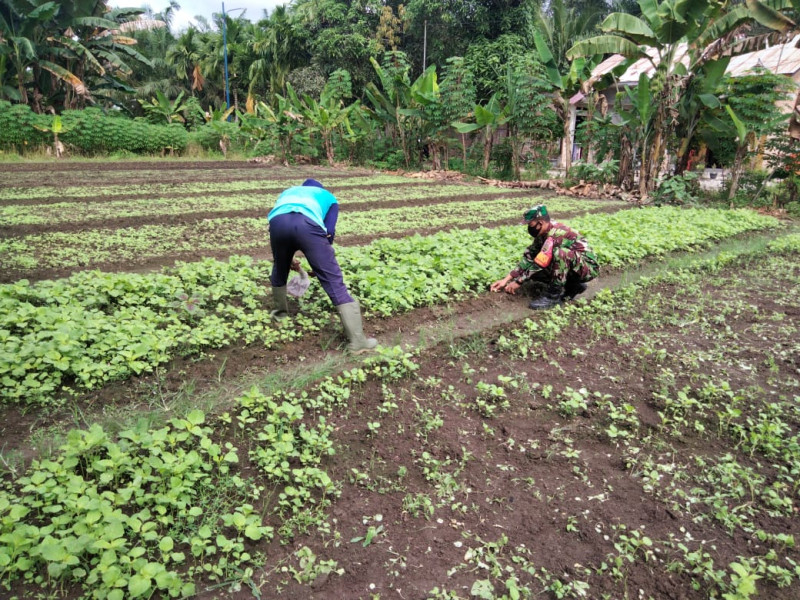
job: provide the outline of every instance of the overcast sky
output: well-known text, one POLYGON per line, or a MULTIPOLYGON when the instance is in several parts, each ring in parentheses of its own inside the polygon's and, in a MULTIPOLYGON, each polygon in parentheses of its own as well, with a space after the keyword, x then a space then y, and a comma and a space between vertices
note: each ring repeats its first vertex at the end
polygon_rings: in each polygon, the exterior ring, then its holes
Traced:
MULTIPOLYGON (((177 0, 182 8, 175 13, 171 28, 174 33, 186 28, 193 21, 196 15, 201 15, 207 18, 210 23, 212 14, 222 12, 222 0, 177 0)), ((283 4, 289 4, 289 0, 226 0, 225 5, 226 13, 231 13, 232 18, 241 15, 243 11, 234 9, 245 9, 245 17, 252 21, 256 21, 262 18, 264 8, 271 12, 277 6, 283 4)), ((149 7, 155 12, 160 12, 169 5, 168 0, 109 0, 108 4, 113 7, 149 7)))

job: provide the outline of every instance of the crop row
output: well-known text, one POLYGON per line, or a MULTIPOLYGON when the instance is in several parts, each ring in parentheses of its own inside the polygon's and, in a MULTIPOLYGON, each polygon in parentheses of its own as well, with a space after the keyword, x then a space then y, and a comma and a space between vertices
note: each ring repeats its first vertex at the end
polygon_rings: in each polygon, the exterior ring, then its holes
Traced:
MULTIPOLYGON (((113 200, 98 202, 65 202, 30 205, 0 205, 0 223, 8 226, 89 222, 114 218, 178 215, 189 212, 217 212, 262 209, 266 215, 274 205, 280 189, 240 195, 201 195, 195 196, 113 200)), ((339 194, 338 200, 342 206, 357 203, 405 202, 478 196, 511 195, 508 190, 475 186, 453 185, 414 185, 380 189, 349 189, 339 194)))
MULTIPOLYGON (((149 184, 145 183, 104 186, 65 186, 54 191, 51 187, 36 188, 28 187, 20 188, 8 187, 0 192, 0 202, 8 202, 54 196, 80 198, 146 195, 159 196, 177 194, 203 194, 223 192, 270 191, 278 191, 303 182, 294 177, 283 179, 270 179, 241 181, 169 183, 149 184)), ((378 175, 370 177, 357 176, 349 177, 345 176, 331 177, 322 182, 328 187, 386 185, 414 185, 415 181, 402 176, 378 175)))
MULTIPOLYGON (((242 340, 270 345, 316 329, 331 307, 314 282, 310 300, 304 300, 304 316, 298 316, 291 327, 274 327, 269 321, 269 308, 264 306, 269 264, 235 256, 227 264, 211 260, 181 265, 170 274, 105 274, 85 271, 68 279, 31 284, 25 280, 0 287, 0 388, 5 401, 48 402, 63 385, 94 387, 154 368, 178 353, 190 354, 242 340)), ((454 230, 433 235, 379 240, 361 248, 340 248, 338 255, 347 283, 369 311, 384 315, 454 300, 485 291, 490 283, 514 265, 528 239, 523 226, 509 226, 495 229, 454 230)), ((610 226, 609 215, 589 215, 579 220, 603 265, 619 265, 671 250, 705 247, 714 239, 778 225, 777 220, 748 211, 682 210, 668 208, 624 211, 632 227, 629 237, 602 235, 610 226), (693 224, 682 228, 680 240, 669 234, 671 223, 680 218, 693 224)))
MULTIPOLYGON (((207 219, 180 225, 145 225, 129 228, 84 230, 79 233, 59 232, 36 234, 0 241, 0 267, 19 269, 61 267, 72 268, 107 262, 139 262, 175 253, 230 252, 244 252, 269 247, 267 214, 262 218, 229 218, 207 219)), ((538 199, 511 198, 492 201, 486 200, 358 211, 341 217, 337 226, 337 236, 411 232, 427 228, 492 224, 519 216, 530 203, 536 203, 538 199)), ((606 206, 611 204, 571 199, 551 199, 549 205, 551 210, 563 212, 606 206)))
MULTIPOLYGON (((49 183, 42 182, 42 170, 30 171, 0 171, 0 186, 5 187, 41 186, 42 188, 58 186, 58 180, 81 181, 89 185, 111 185, 128 184, 136 182, 183 183, 187 181, 222 181, 259 179, 265 181, 273 179, 286 179, 286 172, 282 169, 274 170, 262 167, 224 168, 204 168, 200 167, 181 169, 136 169, 118 170, 96 169, 92 164, 87 164, 85 169, 73 169, 65 171, 48 171, 56 180, 49 183)), ((325 178, 326 173, 315 167, 305 169, 292 169, 300 176, 325 178)), ((341 176, 342 171, 338 171, 336 175, 341 176)))

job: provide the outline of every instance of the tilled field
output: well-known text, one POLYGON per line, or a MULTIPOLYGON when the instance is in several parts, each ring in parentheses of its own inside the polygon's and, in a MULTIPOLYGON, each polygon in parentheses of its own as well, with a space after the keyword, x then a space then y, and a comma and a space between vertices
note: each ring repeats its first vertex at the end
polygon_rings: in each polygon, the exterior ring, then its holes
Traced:
MULTIPOLYGON (((93 261, 104 238, 125 246, 112 217, 93 224, 86 211, 68 209, 62 225, 7 225, 1 242, 6 262, 28 237, 57 233, 75 237, 47 239, 66 250, 38 245, 28 265, 9 274, 0 291, 2 353, 18 357, 0 364, 4 393, 2 461, 6 487, 0 491, 0 581, 11 598, 43 593, 54 597, 347 598, 797 598, 797 495, 800 488, 800 347, 798 343, 800 238, 773 221, 743 212, 720 212, 636 211, 617 219, 615 205, 479 190, 414 198, 347 201, 364 187, 354 182, 335 191, 342 201, 340 258, 347 280, 368 311, 367 330, 380 338, 382 351, 363 362, 342 356, 343 339, 318 288, 292 306, 292 323, 276 328, 269 323, 265 265, 246 256, 266 257, 267 236, 255 247, 251 212, 162 216, 185 220, 184 243, 208 242, 202 249, 169 252, 176 239, 161 229, 141 248, 161 249, 144 262, 121 250, 122 260, 93 261), (541 314, 527 311, 527 297, 487 294, 487 284, 510 267, 526 239, 511 211, 543 200, 586 232, 604 263, 585 298, 541 314), (72 261, 69 239, 84 252, 85 265, 40 265, 49 255, 72 261), (193 262, 161 273, 129 274, 180 257, 193 262), (28 284, 18 278, 77 273, 69 281, 28 284), (650 275, 634 282, 636 265, 646 260, 650 275), (696 258, 685 250, 712 246, 717 252, 696 258), (114 274, 80 272, 102 264, 114 274), (222 264, 201 259, 245 255, 222 264), (664 254, 677 251, 677 259, 661 267, 664 254), (233 235, 216 239, 221 222, 233 235)), ((94 175, 111 174, 130 187, 138 174, 180 184, 179 172, 213 183, 205 168, 237 174, 226 185, 250 179, 251 165, 165 163, 90 165, 94 175)), ((270 179, 376 179, 376 175, 260 167, 270 179)), ((89 197, 87 206, 120 201, 134 211, 142 198, 111 194, 89 197)), ((81 165, 64 163, 51 170, 81 189, 81 165)), ((173 222, 155 219, 125 224, 132 231, 173 222)), ((32 165, 14 165, 26 182, 36 181, 32 165)), ((441 188, 409 180, 408 191, 441 188)), ((178 195, 176 203, 210 195, 178 195)), ((406 188, 396 181, 380 189, 406 188)))
MULTIPOLYGON (((239 163, 174 163, 171 170, 168 163, 132 163, 128 171, 122 164, 71 166, 64 172, 46 170, 52 177, 30 170, 18 172, 19 164, 0 169, 0 282, 49 279, 92 268, 108 271, 146 270, 205 257, 224 259, 233 254, 246 254, 262 260, 270 257, 266 216, 280 191, 311 176, 320 177, 339 198, 343 213, 360 216, 358 221, 342 217, 338 242, 342 246, 362 245, 380 237, 403 237, 414 233, 426 235, 458 226, 501 225, 518 221, 518 213, 531 204, 543 200, 541 196, 477 185, 428 182, 396 176, 383 176, 359 170, 345 172, 322 168, 291 169, 239 163)), ((567 199, 550 199, 565 217, 588 211, 616 211, 624 205, 611 202, 578 202, 567 199)))

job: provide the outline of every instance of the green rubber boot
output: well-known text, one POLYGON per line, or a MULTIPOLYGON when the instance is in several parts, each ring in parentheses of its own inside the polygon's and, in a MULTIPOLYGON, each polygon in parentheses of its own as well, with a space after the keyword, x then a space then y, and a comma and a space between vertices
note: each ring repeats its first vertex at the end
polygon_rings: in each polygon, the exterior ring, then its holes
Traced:
POLYGON ((287 294, 287 288, 285 285, 281 287, 272 287, 274 309, 270 312, 272 317, 277 320, 286 320, 289 316, 287 294))
POLYGON ((354 354, 360 354, 374 349, 377 345, 377 340, 373 338, 368 338, 364 335, 360 308, 357 302, 351 302, 335 306, 338 312, 346 335, 349 341, 348 350, 354 354))

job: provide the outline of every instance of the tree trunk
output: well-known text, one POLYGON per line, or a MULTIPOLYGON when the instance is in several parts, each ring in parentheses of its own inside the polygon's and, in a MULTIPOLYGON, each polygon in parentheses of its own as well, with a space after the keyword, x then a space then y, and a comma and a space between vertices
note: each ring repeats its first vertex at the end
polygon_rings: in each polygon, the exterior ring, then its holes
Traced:
MULTIPOLYGON (((650 152, 647 157, 647 161, 643 160, 642 164, 645 168, 643 172, 645 178, 644 187, 645 193, 649 193, 655 189, 657 182, 661 164, 663 157, 663 140, 661 132, 656 129, 650 152)), ((640 178, 640 189, 642 187, 640 178)))
POLYGON ((564 110, 563 134, 561 154, 561 164, 566 177, 571 166, 571 153, 572 141, 570 137, 570 125, 571 117, 568 104, 564 110))
POLYGON ((489 166, 493 141, 493 133, 489 127, 486 128, 485 136, 483 156, 483 169, 484 173, 488 173, 489 166))
POLYGON ((16 60, 14 61, 17 74, 18 88, 20 95, 20 100, 21 104, 26 105, 28 104, 28 98, 26 89, 24 83, 24 76, 25 70, 20 60, 16 60))
POLYGON ((633 148, 627 135, 622 134, 620 142, 620 157, 617 183, 623 190, 631 190, 633 187, 633 148))
POLYGON ((429 156, 430 156, 432 162, 432 166, 434 170, 441 170, 442 166, 439 152, 440 148, 438 144, 432 141, 428 145, 429 156))
POLYGON ((733 200, 737 191, 743 163, 747 152, 748 145, 745 144, 737 148, 734 164, 731 175, 731 184, 728 197, 731 209, 734 208, 733 200))
POLYGON ((323 139, 326 152, 326 156, 330 166, 334 166, 335 159, 333 146, 330 131, 327 135, 323 134, 323 139))
POLYGON ((467 160, 466 136, 467 135, 462 133, 461 136, 462 151, 462 155, 463 165, 461 169, 466 168, 467 160))
POLYGON ((648 191, 648 184, 647 179, 648 165, 646 160, 647 154, 646 142, 643 141, 641 146, 640 157, 639 184, 639 188, 640 200, 643 201, 646 199, 648 191))

